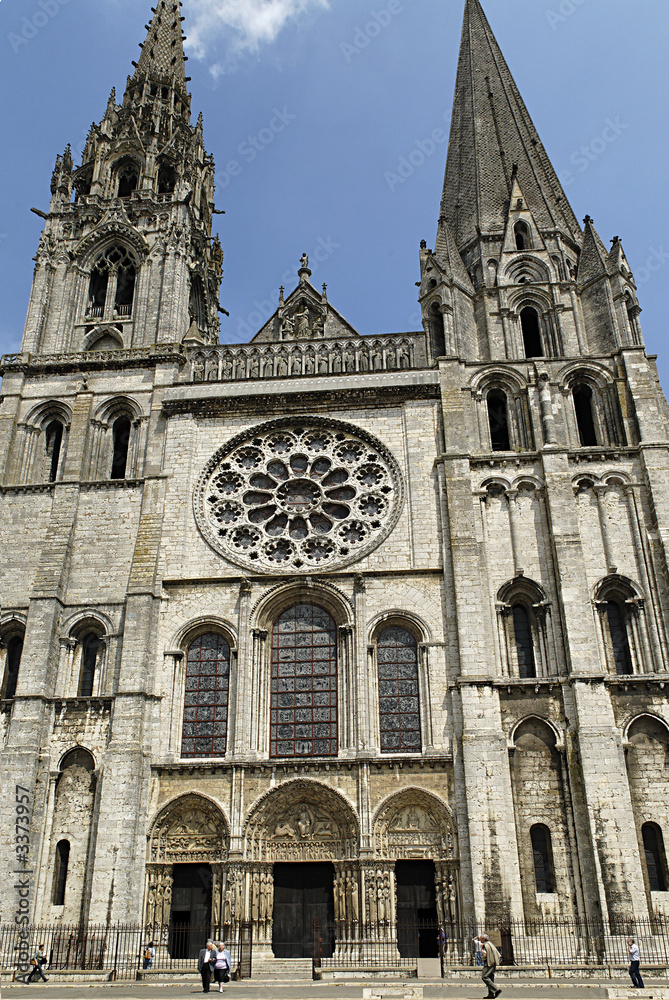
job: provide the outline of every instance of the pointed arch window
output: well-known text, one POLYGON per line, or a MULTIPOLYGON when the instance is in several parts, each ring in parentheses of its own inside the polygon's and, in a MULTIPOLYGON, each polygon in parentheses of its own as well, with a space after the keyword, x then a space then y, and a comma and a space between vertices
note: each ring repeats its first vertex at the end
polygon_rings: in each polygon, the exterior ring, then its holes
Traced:
POLYGON ((45 441, 48 481, 53 483, 57 480, 59 471, 63 437, 63 424, 57 420, 53 420, 46 426, 45 437, 45 441))
POLYGON ((130 317, 134 298, 136 275, 136 263, 128 250, 120 245, 113 245, 98 257, 91 271, 88 300, 86 311, 87 316, 108 321, 130 317))
POLYGON ((13 635, 5 640, 5 673, 2 693, 2 697, 6 699, 12 699, 15 697, 17 685, 24 640, 22 635, 13 635))
POLYGON ((650 892, 666 892, 669 885, 669 879, 667 869, 667 864, 662 831, 658 824, 650 822, 642 825, 642 837, 650 892))
POLYGON ((628 616, 619 601, 613 599, 606 602, 604 606, 606 629, 606 635, 616 674, 621 675, 629 675, 633 673, 633 666, 626 620, 628 616))
POLYGON ((62 840, 57 843, 54 870, 52 901, 55 906, 63 906, 65 902, 65 898, 70 854, 70 842, 67 840, 62 840))
POLYGON ((104 649, 104 643, 100 635, 96 632, 87 632, 81 639, 81 663, 79 693, 79 697, 92 697, 104 649))
POLYGON ((487 407, 492 451, 507 451, 511 449, 509 427, 507 394, 500 389, 492 389, 487 396, 487 407))
POLYGON ((514 232, 517 251, 523 251, 532 248, 532 243, 530 231, 528 225, 522 221, 518 221, 514 227, 514 232))
POLYGON ((530 616, 526 607, 521 604, 515 604, 512 609, 513 631, 517 664, 519 677, 524 679, 535 678, 537 674, 532 631, 530 616))
POLYGON ((555 893, 555 882, 552 851, 551 833, 548 827, 542 824, 536 824, 531 827, 530 833, 534 863, 536 893, 555 893))
POLYGON ((582 447, 596 447, 599 443, 595 424, 594 411, 594 399, 592 387, 585 383, 577 383, 573 389, 573 398, 580 443, 582 447))
POLYGON ((206 633, 193 640, 188 649, 187 656, 181 757, 185 758, 204 757, 224 757, 227 745, 228 709, 231 651, 230 646, 225 637, 217 633, 206 633))
POLYGON ((418 650, 416 638, 405 628, 395 626, 386 629, 380 634, 377 643, 379 696, 380 740, 381 751, 386 753, 401 752, 418 752, 421 748, 420 704, 419 695, 418 650))
POLYGON ((158 174, 158 194, 165 194, 174 192, 176 184, 176 174, 174 168, 170 165, 164 164, 160 166, 158 174))
POLYGON ((131 196, 133 192, 137 189, 139 181, 139 169, 135 163, 127 163, 122 166, 118 172, 118 183, 117 196, 120 198, 126 198, 131 196))
POLYGON ((528 306, 521 310, 520 316, 524 347, 525 357, 529 359, 534 358, 540 358, 545 356, 542 344, 540 321, 537 310, 534 307, 528 306))
POLYGON ((271 700, 270 709, 270 757, 293 757, 334 756, 338 753, 337 730, 337 658, 335 622, 327 611, 315 605, 299 604, 283 612, 274 624, 272 632, 271 700))
POLYGON ((131 421, 127 415, 122 415, 117 417, 112 426, 113 444, 113 450, 112 463, 110 479, 125 479, 128 460, 129 445, 131 429, 131 421))
POLYGON ((446 355, 446 346, 444 317, 439 303, 433 302, 429 310, 428 317, 432 355, 434 359, 446 355))

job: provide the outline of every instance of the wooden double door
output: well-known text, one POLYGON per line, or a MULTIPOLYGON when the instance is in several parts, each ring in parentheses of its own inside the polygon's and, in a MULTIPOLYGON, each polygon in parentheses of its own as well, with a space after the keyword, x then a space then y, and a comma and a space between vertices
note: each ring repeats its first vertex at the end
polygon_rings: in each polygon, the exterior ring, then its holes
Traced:
POLYGON ((276 958, 302 958, 311 957, 313 952, 313 934, 314 920, 318 920, 322 933, 322 957, 331 957, 334 947, 334 866, 330 863, 275 863, 274 868, 274 896, 272 948, 276 958))

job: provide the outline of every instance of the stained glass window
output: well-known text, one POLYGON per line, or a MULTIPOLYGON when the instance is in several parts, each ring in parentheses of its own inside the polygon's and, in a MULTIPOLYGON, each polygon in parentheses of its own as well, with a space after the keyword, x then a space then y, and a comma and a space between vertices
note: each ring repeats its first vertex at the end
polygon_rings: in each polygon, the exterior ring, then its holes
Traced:
POLYGON ((230 662, 230 646, 221 635, 209 633, 200 636, 191 643, 187 656, 182 747, 182 757, 223 757, 226 751, 230 662))
POLYGON ((282 613, 274 625, 272 636, 272 662, 270 740, 270 757, 333 756, 337 754, 337 689, 336 626, 330 614, 315 605, 299 604, 282 613))
POLYGON ((417 645, 415 637, 408 630, 398 627, 393 627, 383 631, 378 640, 379 699, 381 752, 401 752, 420 751, 421 747, 417 645))

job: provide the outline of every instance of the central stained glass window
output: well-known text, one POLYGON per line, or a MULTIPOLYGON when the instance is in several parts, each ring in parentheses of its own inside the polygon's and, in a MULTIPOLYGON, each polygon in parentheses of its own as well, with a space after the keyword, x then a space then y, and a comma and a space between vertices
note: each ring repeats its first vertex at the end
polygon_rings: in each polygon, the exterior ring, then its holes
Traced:
POLYGON ((409 632, 399 626, 386 629, 378 638, 379 697, 381 752, 418 752, 421 748, 420 713, 419 704, 419 686, 416 638, 409 632))
POLYGON ((338 753, 337 736, 337 687, 336 626, 330 615, 323 609, 313 605, 299 604, 283 612, 274 625, 272 635, 272 663, 270 741, 270 757, 334 756, 338 753))

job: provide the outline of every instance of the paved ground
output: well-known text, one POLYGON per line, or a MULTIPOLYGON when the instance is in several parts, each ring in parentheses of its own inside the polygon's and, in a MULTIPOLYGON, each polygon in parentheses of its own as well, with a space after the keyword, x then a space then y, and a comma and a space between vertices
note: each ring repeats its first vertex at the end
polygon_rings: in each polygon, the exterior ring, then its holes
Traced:
MULTIPOLYGON (((9 984, 3 986, 1 995, 8 1000, 21 996, 29 1000, 45 994, 56 1000, 90 999, 93 991, 111 1000, 182 1000, 203 995, 197 979, 193 976, 193 983, 176 984, 119 984, 97 983, 84 986, 60 986, 52 983, 31 985, 9 984)), ((225 1000, 362 1000, 362 991, 365 986, 379 987, 380 980, 332 981, 319 982, 282 980, 272 981, 252 980, 228 984, 224 992, 225 1000)), ((628 986, 623 980, 578 981, 564 980, 503 981, 503 977, 499 977, 503 989, 502 1000, 605 1000, 607 986, 628 986)), ((409 986, 423 986, 425 1000, 480 1000, 485 989, 473 979, 465 982, 461 980, 427 981, 412 979, 406 981, 409 986)), ((647 980, 646 986, 667 986, 666 980, 647 980)), ((394 980, 386 985, 396 988, 403 980, 394 980)), ((213 1000, 219 995, 212 989, 209 997, 213 1000)))

